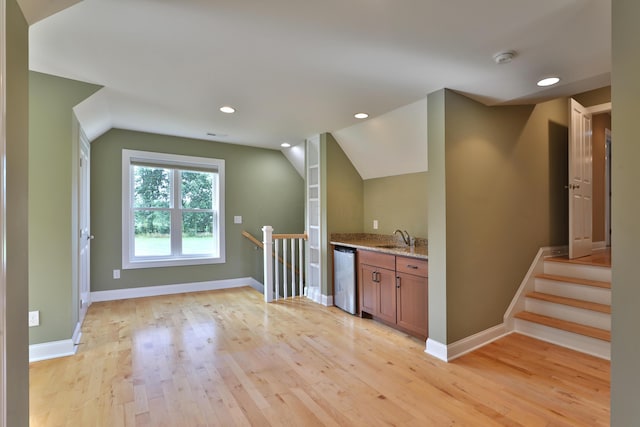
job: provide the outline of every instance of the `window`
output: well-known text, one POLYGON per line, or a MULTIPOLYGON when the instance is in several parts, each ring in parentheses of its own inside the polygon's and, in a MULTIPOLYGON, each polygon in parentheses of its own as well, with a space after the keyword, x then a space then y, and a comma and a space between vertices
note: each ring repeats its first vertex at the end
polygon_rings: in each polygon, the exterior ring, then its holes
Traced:
POLYGON ((122 192, 123 196, 122 231, 122 268, 126 269, 218 263, 225 263, 224 216, 224 160, 129 150, 123 150, 122 165, 122 192))

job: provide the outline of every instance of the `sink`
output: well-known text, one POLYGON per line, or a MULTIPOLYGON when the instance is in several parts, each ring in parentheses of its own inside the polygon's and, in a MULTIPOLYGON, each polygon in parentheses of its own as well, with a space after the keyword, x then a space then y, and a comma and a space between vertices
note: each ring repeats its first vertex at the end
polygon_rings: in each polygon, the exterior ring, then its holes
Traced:
POLYGON ((406 247, 402 245, 390 244, 383 244, 381 245, 376 245, 377 248, 392 249, 397 249, 404 248, 406 247))

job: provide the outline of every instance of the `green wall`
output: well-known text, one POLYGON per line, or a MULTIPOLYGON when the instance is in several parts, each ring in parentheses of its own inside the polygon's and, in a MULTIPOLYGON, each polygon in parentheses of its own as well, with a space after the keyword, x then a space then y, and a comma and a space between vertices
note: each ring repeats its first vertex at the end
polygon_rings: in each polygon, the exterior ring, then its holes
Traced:
POLYGON ((397 229, 407 230, 414 237, 427 238, 428 199, 427 192, 427 172, 422 172, 364 180, 364 232, 370 233, 391 234, 397 229), (373 229, 373 219, 378 220, 378 230, 373 229))
MULTIPOLYGON (((337 142, 330 133, 321 134, 321 149, 326 170, 326 179, 321 187, 326 190, 325 198, 326 202, 325 234, 328 242, 332 233, 357 233, 362 232, 362 225, 364 213, 363 196, 363 181, 359 174, 337 142)), ((322 288, 322 295, 333 295, 332 276, 333 272, 332 257, 327 251, 332 250, 326 242, 322 245, 323 251, 323 264, 326 268, 322 288)))
MULTIPOLYGON (((567 197, 565 188, 567 172, 566 162, 568 110, 566 97, 533 106, 488 107, 447 89, 444 93, 444 144, 444 154, 445 170, 439 172, 437 187, 444 184, 446 197, 428 202, 444 204, 446 212, 432 220, 429 214, 429 230, 446 228, 446 237, 435 246, 431 237, 430 252, 445 251, 447 263, 439 267, 430 262, 430 274, 439 268, 446 268, 446 303, 447 309, 446 344, 451 343, 501 323, 505 311, 540 246, 567 244, 567 197)), ((430 286, 443 287, 430 278, 430 286)), ((440 273, 439 280, 445 275, 440 273)))
POLYGON ((611 378, 611 426, 618 427, 637 425, 640 418, 640 370, 638 364, 640 360, 640 335, 637 328, 640 323, 640 286, 638 278, 638 242, 640 238, 640 223, 638 219, 640 204, 638 185, 640 181, 640 169, 637 164, 640 157, 640 145, 637 131, 640 94, 638 79, 640 72, 640 49, 637 41, 640 37, 638 18, 640 14, 640 2, 633 0, 612 0, 612 30, 612 118, 613 122, 612 165, 612 351, 611 378))
POLYGON ((29 425, 29 393, 27 309, 28 311, 28 226, 27 219, 28 199, 28 137, 29 103, 28 92, 28 25, 15 0, 6 0, 6 9, 6 144, 6 304, 3 300, 3 307, 5 318, 5 350, 6 354, 5 377, 6 385, 5 406, 7 413, 6 426, 25 427, 29 425))
POLYGON ((429 311, 429 339, 445 345, 448 341, 447 323, 447 209, 445 150, 445 96, 447 91, 441 90, 428 95, 427 99, 428 105, 428 167, 427 192, 429 199, 428 207, 429 281, 428 307, 429 311))
POLYGON ((91 291, 101 291, 162 285, 200 282, 247 277, 252 277, 262 282, 262 252, 240 234, 245 229, 262 241, 262 225, 273 225, 275 233, 299 233, 304 231, 304 187, 302 178, 280 151, 200 140, 113 129, 93 142, 91 148, 91 229, 94 236, 91 249, 91 291), (113 279, 113 269, 122 269, 121 246, 121 160, 122 149, 130 149, 225 159, 226 249, 226 263, 222 264, 121 270, 121 279, 113 279), (243 224, 233 224, 234 215, 243 216, 243 224))
POLYGON ((29 310, 40 310, 40 326, 29 328, 30 344, 70 339, 78 320, 78 312, 73 262, 75 243, 72 238, 75 227, 72 221, 76 214, 74 208, 75 187, 72 177, 76 168, 77 139, 74 141, 72 127, 74 117, 72 108, 100 89, 99 86, 30 71, 29 76, 29 276, 29 310))

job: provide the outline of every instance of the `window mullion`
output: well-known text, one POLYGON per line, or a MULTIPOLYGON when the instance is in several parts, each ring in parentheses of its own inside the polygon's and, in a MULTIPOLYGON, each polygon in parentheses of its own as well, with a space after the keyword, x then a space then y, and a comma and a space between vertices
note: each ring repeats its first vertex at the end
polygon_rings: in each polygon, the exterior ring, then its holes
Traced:
POLYGON ((171 248, 173 257, 182 255, 182 223, 181 212, 180 175, 180 171, 177 169, 172 169, 172 180, 171 184, 172 192, 171 198, 172 202, 171 211, 171 248))

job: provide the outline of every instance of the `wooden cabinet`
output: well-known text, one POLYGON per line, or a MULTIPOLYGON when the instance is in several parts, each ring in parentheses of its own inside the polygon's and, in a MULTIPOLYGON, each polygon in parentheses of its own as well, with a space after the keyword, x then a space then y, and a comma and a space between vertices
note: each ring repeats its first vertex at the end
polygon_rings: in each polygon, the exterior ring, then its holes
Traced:
POLYGON ((375 314, 378 312, 379 288, 376 278, 377 271, 377 267, 364 264, 361 263, 359 271, 360 285, 360 306, 361 312, 367 312, 365 313, 375 314))
POLYGON ((395 256, 373 252, 365 251, 359 251, 360 305, 361 311, 395 324, 396 318, 395 295, 395 256), (389 301, 392 297, 393 301, 389 301))
POLYGON ((395 326, 413 335, 426 338, 428 334, 428 264, 426 260, 399 256, 370 251, 358 250, 359 272, 359 303, 361 316, 370 316, 395 326))
POLYGON ((396 259, 396 275, 397 325, 421 337, 428 337, 428 264, 426 260, 422 260, 398 256, 396 259))

